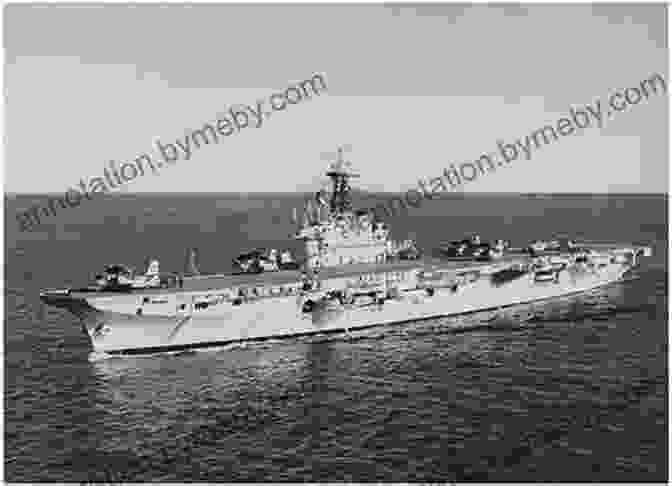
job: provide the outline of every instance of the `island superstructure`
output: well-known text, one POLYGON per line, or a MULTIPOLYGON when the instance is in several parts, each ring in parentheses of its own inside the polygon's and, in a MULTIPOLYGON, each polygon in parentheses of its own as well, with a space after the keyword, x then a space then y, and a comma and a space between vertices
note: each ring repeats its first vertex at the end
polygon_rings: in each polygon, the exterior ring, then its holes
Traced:
POLYGON ((250 252, 234 260, 239 273, 172 278, 158 272, 158 261, 152 261, 146 275, 136 278, 120 265, 109 266, 96 285, 78 289, 43 290, 40 295, 44 303, 67 309, 79 318, 95 352, 126 354, 176 351, 244 341, 341 331, 495 309, 577 293, 616 282, 637 264, 640 256, 651 254, 648 247, 633 245, 601 245, 566 242, 520 250, 511 249, 502 239, 489 246, 476 237, 449 245, 442 258, 422 257, 413 242, 392 243, 389 226, 369 211, 353 210, 350 181, 358 176, 339 149, 337 160, 331 164, 326 174, 331 180, 331 195, 321 190, 304 210, 293 238, 301 243, 302 254, 290 255, 286 252, 250 252))

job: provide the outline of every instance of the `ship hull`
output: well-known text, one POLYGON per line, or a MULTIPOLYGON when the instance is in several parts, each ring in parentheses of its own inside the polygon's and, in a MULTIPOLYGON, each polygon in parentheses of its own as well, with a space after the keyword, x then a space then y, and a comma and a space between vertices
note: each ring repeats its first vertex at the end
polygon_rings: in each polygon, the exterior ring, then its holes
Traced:
POLYGON ((465 314, 554 298, 583 292, 619 281, 633 266, 629 263, 612 263, 599 268, 575 266, 562 270, 554 281, 537 282, 532 271, 506 282, 494 284, 492 279, 487 275, 468 282, 456 289, 448 287, 427 289, 414 278, 394 297, 381 301, 374 298, 353 304, 330 302, 314 306, 308 313, 304 304, 309 300, 318 302, 319 292, 302 295, 271 297, 259 301, 233 304, 229 301, 214 302, 203 309, 194 304, 203 294, 170 294, 154 296, 155 305, 140 315, 136 312, 138 296, 91 297, 70 302, 63 300, 60 304, 80 316, 95 351, 113 354, 134 354, 177 351, 249 341, 324 333, 339 332, 446 316, 465 314))

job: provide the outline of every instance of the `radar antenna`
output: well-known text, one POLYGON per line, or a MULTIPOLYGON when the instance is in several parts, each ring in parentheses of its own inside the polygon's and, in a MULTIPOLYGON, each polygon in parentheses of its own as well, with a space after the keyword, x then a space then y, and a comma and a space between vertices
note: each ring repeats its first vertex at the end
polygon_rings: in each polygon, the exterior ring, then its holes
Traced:
POLYGON ((349 183, 349 179, 359 177, 359 174, 353 171, 351 162, 344 160, 343 155, 344 147, 339 147, 337 151, 337 160, 331 164, 326 174, 332 180, 332 191, 330 203, 330 208, 332 213, 341 214, 352 210, 352 203, 350 194, 351 188, 349 183))

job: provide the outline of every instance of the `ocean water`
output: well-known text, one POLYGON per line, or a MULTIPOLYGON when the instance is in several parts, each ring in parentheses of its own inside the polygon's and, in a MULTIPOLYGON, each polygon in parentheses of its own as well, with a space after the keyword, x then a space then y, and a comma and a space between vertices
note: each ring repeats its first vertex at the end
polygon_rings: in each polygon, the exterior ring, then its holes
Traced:
POLYGON ((250 247, 283 245, 291 229, 289 215, 298 198, 285 195, 126 195, 90 202, 57 215, 33 233, 19 233, 13 213, 40 197, 6 197, 5 306, 5 477, 7 481, 102 482, 177 481, 666 481, 668 477, 667 364, 667 201, 665 196, 545 196, 470 195, 430 202, 390 221, 395 238, 413 237, 428 251, 439 242, 478 231, 484 239, 505 238, 517 244, 562 233, 593 241, 639 242, 653 245, 654 253, 625 281, 585 295, 512 309, 510 317, 489 324, 478 314, 458 319, 444 318, 341 335, 283 340, 196 352, 91 361, 88 344, 76 319, 62 310, 42 307, 37 296, 41 288, 83 284, 106 263, 128 263, 140 268, 147 257, 159 258, 163 270, 181 271, 187 247, 197 247, 202 271, 226 271, 233 256, 250 247))

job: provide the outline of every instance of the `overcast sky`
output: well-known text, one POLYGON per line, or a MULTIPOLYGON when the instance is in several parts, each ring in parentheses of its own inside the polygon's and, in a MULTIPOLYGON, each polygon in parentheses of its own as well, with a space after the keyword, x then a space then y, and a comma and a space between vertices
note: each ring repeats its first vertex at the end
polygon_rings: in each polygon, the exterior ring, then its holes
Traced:
MULTIPOLYGON (((328 92, 273 116, 260 128, 246 130, 195 152, 191 159, 131 182, 123 189, 132 192, 232 192, 308 190, 318 185, 326 163, 320 155, 346 143, 353 147, 348 156, 362 174, 361 188, 394 191, 417 185, 417 179, 437 176, 451 163, 473 160, 496 149, 496 140, 511 141, 563 116, 570 107, 605 99, 612 90, 636 85, 656 71, 667 78, 666 5, 429 5, 425 6, 359 5, 47 5, 12 5, 5 9, 6 85, 7 91, 5 191, 12 192, 61 192, 87 178, 101 175, 107 160, 126 161, 152 149, 156 137, 168 143, 211 120, 234 104, 249 104, 320 72, 326 76, 328 92)), ((593 128, 551 144, 527 161, 521 160, 469 184, 465 190, 481 192, 666 192, 668 177, 668 98, 660 96, 613 117, 603 129, 593 128)))

